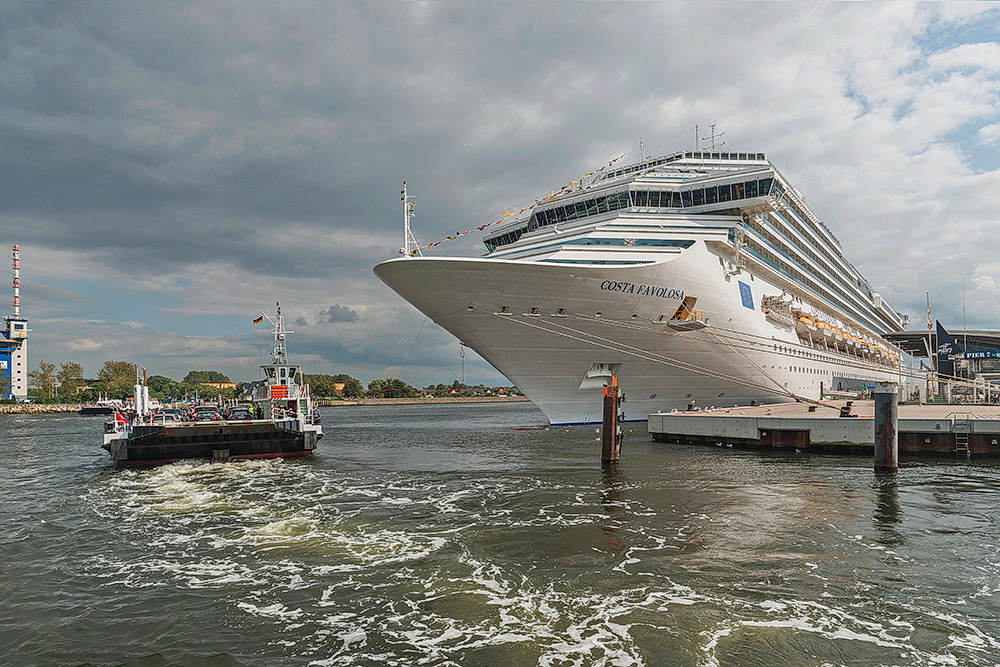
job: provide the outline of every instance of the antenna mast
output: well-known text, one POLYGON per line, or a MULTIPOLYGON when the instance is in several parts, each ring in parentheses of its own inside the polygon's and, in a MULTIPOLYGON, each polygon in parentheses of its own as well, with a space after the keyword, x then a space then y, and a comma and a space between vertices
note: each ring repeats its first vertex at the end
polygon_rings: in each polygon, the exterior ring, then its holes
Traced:
POLYGON ((277 312, 274 324, 274 336, 275 340, 273 352, 273 361, 277 364, 283 364, 287 362, 286 349, 286 334, 291 332, 285 329, 280 307, 280 303, 276 303, 277 312))
POLYGON ((405 181, 403 181, 403 187, 401 191, 401 199, 403 206, 404 236, 404 243, 399 252, 404 256, 422 255, 420 248, 411 232, 410 223, 415 207, 413 200, 413 196, 408 195, 405 181))
POLYGON ((280 304, 276 302, 277 314, 273 320, 267 313, 262 313, 262 317, 266 318, 273 326, 274 344, 272 355, 273 364, 287 364, 286 349, 286 335, 295 332, 285 329, 283 317, 281 313, 280 304))
POLYGON ((12 247, 13 286, 13 297, 12 301, 13 309, 13 313, 12 317, 16 319, 20 319, 20 252, 19 245, 15 244, 12 247))
MULTIPOLYGON (((708 150, 715 151, 725 145, 725 141, 718 141, 726 132, 722 132, 717 135, 715 130, 717 125, 715 122, 709 125, 711 135, 703 138, 711 142, 711 148, 708 150)), ((696 135, 697 133, 697 126, 696 124, 696 135)))

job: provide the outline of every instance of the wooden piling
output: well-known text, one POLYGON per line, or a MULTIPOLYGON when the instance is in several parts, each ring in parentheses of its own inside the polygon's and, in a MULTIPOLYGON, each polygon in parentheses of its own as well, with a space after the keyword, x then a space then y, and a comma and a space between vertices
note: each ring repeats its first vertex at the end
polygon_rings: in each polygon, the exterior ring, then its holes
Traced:
POLYGON ((879 382, 875 384, 874 399, 874 468, 876 473, 887 473, 896 472, 898 468, 898 411, 897 388, 894 383, 879 382))
POLYGON ((620 437, 618 423, 618 413, 619 391, 617 376, 612 376, 610 384, 604 386, 604 405, 602 435, 602 464, 618 463, 620 457, 620 437))

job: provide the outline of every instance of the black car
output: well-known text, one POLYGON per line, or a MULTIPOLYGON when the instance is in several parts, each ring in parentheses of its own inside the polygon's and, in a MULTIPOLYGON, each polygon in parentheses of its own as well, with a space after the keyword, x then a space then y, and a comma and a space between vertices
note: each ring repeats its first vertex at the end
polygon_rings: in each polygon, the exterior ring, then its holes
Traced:
POLYGON ((225 419, 230 420, 245 420, 252 419, 252 415, 246 407, 241 406, 237 406, 229 409, 224 415, 225 419))

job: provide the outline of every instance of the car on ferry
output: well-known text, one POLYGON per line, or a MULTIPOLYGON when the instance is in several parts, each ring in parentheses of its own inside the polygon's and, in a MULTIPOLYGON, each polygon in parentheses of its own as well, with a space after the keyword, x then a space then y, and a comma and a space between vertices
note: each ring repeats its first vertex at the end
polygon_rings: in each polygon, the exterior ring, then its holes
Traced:
POLYGON ((248 408, 244 406, 233 406, 223 413, 223 417, 227 420, 248 420, 253 418, 253 417, 248 408))
POLYGON ((217 407, 213 405, 202 405, 196 407, 191 418, 192 421, 220 421, 222 418, 217 407))

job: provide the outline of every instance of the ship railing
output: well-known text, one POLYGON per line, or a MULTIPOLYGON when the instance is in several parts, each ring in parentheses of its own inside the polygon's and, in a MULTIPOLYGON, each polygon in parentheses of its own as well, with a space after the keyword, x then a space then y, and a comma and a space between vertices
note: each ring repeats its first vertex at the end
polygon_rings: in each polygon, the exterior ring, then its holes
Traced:
POLYGON ((296 419, 300 416, 296 411, 276 406, 272 406, 271 415, 272 420, 277 421, 291 419, 296 419))

